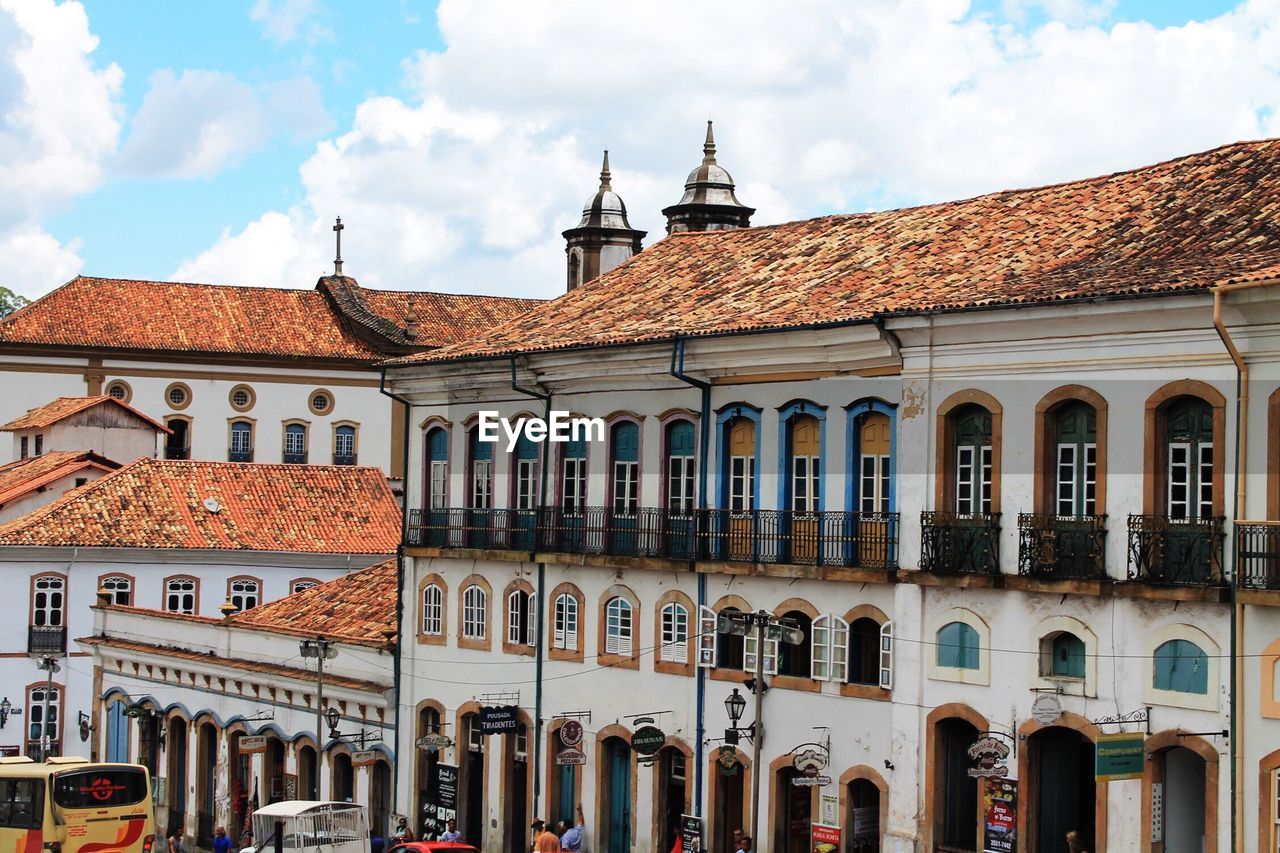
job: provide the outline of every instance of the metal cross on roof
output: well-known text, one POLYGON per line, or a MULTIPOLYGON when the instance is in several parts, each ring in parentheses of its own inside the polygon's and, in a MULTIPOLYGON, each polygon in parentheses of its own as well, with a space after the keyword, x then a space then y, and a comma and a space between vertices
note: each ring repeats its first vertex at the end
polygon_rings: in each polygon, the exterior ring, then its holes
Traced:
POLYGON ((334 276, 343 276, 342 266, 341 249, 341 233, 344 228, 340 216, 336 218, 336 223, 332 229, 336 235, 336 255, 334 263, 334 276))

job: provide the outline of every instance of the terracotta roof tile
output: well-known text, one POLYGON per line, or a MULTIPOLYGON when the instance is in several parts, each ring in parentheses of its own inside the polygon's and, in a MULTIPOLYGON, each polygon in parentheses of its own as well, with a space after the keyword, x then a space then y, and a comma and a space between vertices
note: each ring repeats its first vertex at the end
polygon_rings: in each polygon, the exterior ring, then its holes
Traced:
POLYGON ((383 645, 396 634, 396 614, 397 578, 396 559, 391 559, 229 617, 229 621, 235 624, 309 636, 321 636, 366 644, 383 645))
POLYGON ((400 536, 400 511, 380 469, 365 467, 173 461, 143 458, 20 518, 0 526, 0 545, 252 550, 321 553, 391 554, 396 550, 400 536), (209 497, 219 502, 216 513, 203 506, 209 497))
POLYGON ((30 457, 0 466, 0 505, 5 504, 44 485, 87 468, 93 468, 103 471, 119 469, 120 464, 88 451, 52 451, 38 456, 30 457))
POLYGON ((410 296, 418 330, 416 343, 421 346, 440 346, 470 340, 479 335, 487 334, 495 327, 544 304, 546 300, 452 294, 427 292, 385 291, 363 289, 362 294, 373 311, 400 327, 405 327, 409 317, 410 296))
POLYGON ((60 397, 51 402, 29 410, 24 414, 0 427, 0 431, 12 431, 44 428, 79 413, 100 405, 117 406, 150 424, 159 431, 169 434, 169 428, 125 403, 108 395, 96 396, 60 397))
POLYGON ((392 363, 452 360, 562 349, 672 340, 681 337, 866 321, 895 314, 1199 289, 1280 262, 1280 139, 1241 143, 1127 172, 1039 188, 999 192, 966 200, 897 210, 837 216, 731 231, 679 234, 663 240, 597 280, 545 304, 475 340, 395 359, 392 363))

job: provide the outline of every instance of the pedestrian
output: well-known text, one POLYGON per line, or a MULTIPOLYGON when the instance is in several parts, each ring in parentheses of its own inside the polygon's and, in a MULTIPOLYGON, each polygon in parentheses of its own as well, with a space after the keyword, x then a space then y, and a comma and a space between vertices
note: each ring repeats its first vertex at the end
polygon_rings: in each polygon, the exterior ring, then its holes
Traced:
POLYGON ((568 820, 561 819, 558 824, 561 850, 571 853, 581 853, 584 827, 584 817, 582 803, 576 805, 576 824, 571 827, 568 820))
POLYGON ((752 838, 748 835, 743 834, 740 840, 738 849, 744 853, 751 853, 752 849, 752 838))
POLYGON ((741 849, 741 843, 744 836, 744 832, 741 828, 733 830, 733 839, 732 848, 735 852, 741 849))
POLYGON ((215 830, 212 847, 214 853, 230 853, 231 847, 231 840, 227 835, 224 827, 218 826, 215 830))
POLYGON ((460 843, 462 840, 462 835, 457 829, 456 819, 450 817, 447 822, 447 828, 444 832, 440 834, 439 840, 443 842, 454 843, 460 843))
POLYGON ((1066 842, 1069 853, 1088 853, 1084 846, 1083 842, 1080 835, 1077 831, 1073 830, 1066 833, 1066 842))
POLYGON ((534 837, 533 849, 534 853, 560 853, 561 849, 559 839, 555 834, 546 828, 545 822, 541 819, 535 819, 531 825, 534 837))
POLYGON ((241 842, 241 850, 251 849, 253 845, 253 836, 251 828, 247 827, 242 831, 241 842))
POLYGON ((168 853, 184 853, 183 844, 183 838, 181 829, 174 829, 170 834, 168 840, 168 853))
POLYGON ((393 844, 401 844, 415 840, 412 831, 408 825, 406 816, 401 816, 393 833, 392 838, 393 844))

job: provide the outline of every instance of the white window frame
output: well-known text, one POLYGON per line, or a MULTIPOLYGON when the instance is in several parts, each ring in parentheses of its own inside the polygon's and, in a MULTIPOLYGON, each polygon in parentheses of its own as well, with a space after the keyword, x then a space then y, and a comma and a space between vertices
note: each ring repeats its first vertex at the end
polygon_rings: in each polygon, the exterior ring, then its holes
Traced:
POLYGON ((696 475, 695 456, 690 455, 670 456, 668 462, 668 478, 667 507, 669 512, 675 515, 688 515, 692 513, 695 503, 696 475))
POLYGON ((888 513, 889 509, 890 475, 890 456, 886 454, 861 454, 859 473, 859 509, 861 513, 874 514, 888 513))
POLYGON ((639 463, 635 461, 615 461, 614 465, 612 486, 613 492, 612 499, 612 513, 616 516, 630 517, 637 514, 639 494, 638 474, 639 470, 639 463))
POLYGON ((538 484, 537 468, 538 460, 534 458, 517 459, 516 470, 516 510, 531 510, 536 509, 538 484))
POLYGON ((164 608, 166 612, 194 615, 199 607, 196 598, 198 590, 198 583, 195 578, 188 576, 180 576, 166 579, 164 583, 164 608), (184 602, 189 597, 191 606, 186 606, 184 602), (177 598, 177 606, 172 603, 173 598, 177 598))
POLYGON ((493 463, 491 459, 473 459, 471 465, 472 484, 471 495, 471 509, 484 511, 492 508, 493 463))
POLYGON ((577 597, 568 592, 562 592, 557 596, 554 607, 554 618, 552 648, 575 652, 578 648, 579 614, 579 603, 577 597))
POLYGON ((690 616, 688 609, 678 602, 668 602, 661 610, 661 630, 659 659, 666 662, 681 664, 688 664, 688 635, 690 616))
POLYGON ((444 630, 443 625, 444 591, 438 584, 430 583, 422 588, 421 633, 426 636, 442 636, 444 630))
POLYGON ((731 512, 745 514, 754 509, 755 491, 755 456, 735 455, 730 457, 730 490, 729 494, 730 504, 729 508, 731 512))
POLYGON ((717 648, 717 637, 718 616, 714 609, 706 605, 699 605, 698 612, 698 629, 697 642, 698 656, 697 665, 701 668, 714 668, 718 665, 717 648))
POLYGON ((509 645, 526 645, 530 647, 534 646, 535 642, 533 602, 533 595, 524 590, 517 589, 508 594, 508 626, 507 641, 509 645), (523 630, 521 630, 521 608, 523 608, 523 630))
POLYGON ((36 627, 65 627, 67 611, 67 580, 59 575, 41 575, 33 578, 31 592, 31 615, 30 624, 36 627))
POLYGON ((792 457, 792 490, 791 511, 800 514, 812 514, 818 512, 820 488, 820 456, 801 455, 792 457))
POLYGON ((432 460, 430 464, 430 484, 429 505, 431 509, 443 509, 447 507, 448 482, 448 462, 444 460, 432 460))
POLYGON ((232 422, 231 431, 230 451, 233 453, 244 454, 252 453, 253 447, 253 426, 249 421, 238 420, 232 422))
POLYGON ((630 601, 621 596, 614 596, 607 601, 605 607, 605 646, 604 653, 611 655, 629 656, 633 653, 635 620, 635 610, 630 601))
POLYGON ((234 578, 228 582, 228 598, 236 609, 238 613, 258 606, 261 602, 261 585, 256 579, 248 578, 234 578))
POLYGON ((464 639, 477 640, 485 640, 487 636, 487 592, 477 584, 471 584, 463 590, 463 597, 462 631, 464 639))
POLYGON ((561 507, 566 514, 575 515, 580 513, 584 510, 586 503, 586 456, 576 456, 562 458, 561 501, 561 507))
POLYGON ((27 693, 26 742, 42 745, 45 737, 49 738, 49 746, 57 754, 61 754, 61 701, 63 685, 55 682, 51 686, 47 684, 39 684, 29 687, 27 693), (50 720, 43 720, 46 690, 50 691, 48 704, 50 720), (40 735, 34 738, 30 738, 32 726, 40 726, 40 735))
POLYGON ((127 600, 123 602, 124 606, 131 606, 133 602, 133 581, 129 577, 115 575, 104 578, 100 587, 111 593, 111 604, 122 604, 117 600, 121 592, 125 593, 127 600))
POLYGON ((287 424, 284 430, 284 453, 294 455, 307 453, 307 435, 308 431, 306 427, 298 424, 287 424))

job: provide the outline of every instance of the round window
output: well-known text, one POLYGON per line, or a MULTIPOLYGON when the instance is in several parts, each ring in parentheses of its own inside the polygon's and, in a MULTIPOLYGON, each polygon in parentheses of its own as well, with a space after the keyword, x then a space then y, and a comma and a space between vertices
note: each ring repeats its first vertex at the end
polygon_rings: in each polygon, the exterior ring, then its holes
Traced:
POLYGON ((236 385, 231 391, 229 395, 229 402, 233 409, 240 412, 245 412, 252 408, 256 401, 255 395, 252 389, 246 385, 236 385))
POLYGON ((185 385, 181 383, 174 383, 167 388, 165 394, 165 398, 171 407, 177 409, 183 409, 191 402, 191 393, 189 388, 185 385))
POLYGON ((320 415, 328 414, 333 409, 333 400, 331 394, 325 390, 318 390, 313 392, 309 400, 309 406, 313 414, 320 415))
POLYGON ((131 390, 127 384, 121 381, 113 381, 107 387, 106 391, 107 395, 122 402, 128 402, 131 397, 131 390))

